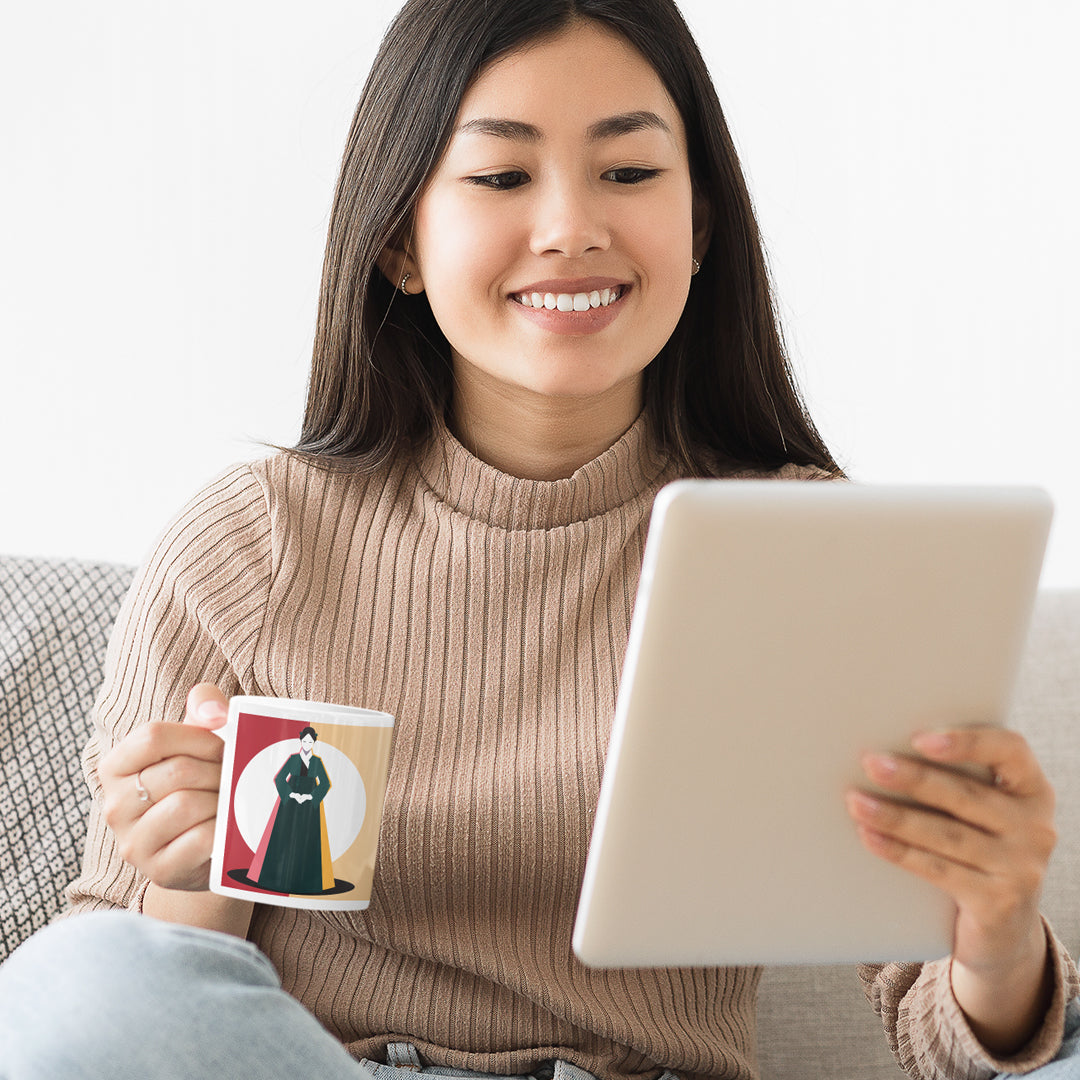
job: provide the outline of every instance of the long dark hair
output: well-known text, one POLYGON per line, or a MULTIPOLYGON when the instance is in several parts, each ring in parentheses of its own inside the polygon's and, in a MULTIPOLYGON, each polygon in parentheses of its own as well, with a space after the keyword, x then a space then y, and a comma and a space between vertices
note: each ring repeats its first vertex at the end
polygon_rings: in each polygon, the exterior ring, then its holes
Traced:
POLYGON ((655 439, 690 474, 706 475, 735 466, 773 467, 790 461, 839 472, 801 401, 783 346, 754 210, 724 116, 703 59, 673 0, 408 0, 385 34, 352 122, 331 212, 305 418, 295 453, 325 465, 375 466, 400 449, 423 443, 445 415, 452 390, 451 351, 423 295, 405 298, 375 265, 387 245, 403 246, 419 195, 446 147, 463 94, 485 65, 528 42, 557 34, 575 19, 594 19, 621 34, 649 60, 674 100, 685 125, 694 195, 711 208, 711 241, 675 332, 644 373, 645 405, 655 439))

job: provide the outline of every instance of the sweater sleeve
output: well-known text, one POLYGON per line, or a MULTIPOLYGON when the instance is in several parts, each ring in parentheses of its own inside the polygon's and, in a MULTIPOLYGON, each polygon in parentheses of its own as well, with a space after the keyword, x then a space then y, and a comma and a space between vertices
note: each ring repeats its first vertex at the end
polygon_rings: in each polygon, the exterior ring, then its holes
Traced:
POLYGON ((81 873, 67 890, 71 912, 120 906, 140 910, 147 883, 118 853, 116 841, 104 818, 98 764, 102 757, 138 725, 153 721, 183 721, 187 693, 196 682, 214 682, 227 697, 252 687, 253 658, 264 618, 272 572, 271 533, 266 494, 253 466, 234 467, 198 494, 168 527, 138 575, 119 612, 106 655, 104 679, 94 706, 92 735, 83 755, 83 772, 92 797, 81 873))
POLYGON ((988 1080, 999 1073, 1024 1074, 1053 1060, 1062 1043, 1066 1004, 1080 992, 1080 979, 1071 956, 1044 920, 1054 976, 1052 1000, 1042 1026, 1025 1047, 1008 1058, 999 1058, 983 1047, 972 1031, 951 990, 949 958, 924 964, 900 963, 858 966, 866 996, 881 1018, 889 1044, 903 1071, 917 1080, 988 1080))

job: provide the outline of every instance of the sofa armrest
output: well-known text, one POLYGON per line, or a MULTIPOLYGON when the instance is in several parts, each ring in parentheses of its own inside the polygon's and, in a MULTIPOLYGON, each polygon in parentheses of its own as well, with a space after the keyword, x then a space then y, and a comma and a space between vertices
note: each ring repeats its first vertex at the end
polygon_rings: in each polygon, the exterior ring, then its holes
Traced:
POLYGON ((64 889, 79 871, 89 796, 81 771, 81 753, 90 733, 91 705, 100 685, 107 640, 134 571, 129 567, 100 563, 0 556, 0 962, 31 933, 43 926, 64 907, 64 889))

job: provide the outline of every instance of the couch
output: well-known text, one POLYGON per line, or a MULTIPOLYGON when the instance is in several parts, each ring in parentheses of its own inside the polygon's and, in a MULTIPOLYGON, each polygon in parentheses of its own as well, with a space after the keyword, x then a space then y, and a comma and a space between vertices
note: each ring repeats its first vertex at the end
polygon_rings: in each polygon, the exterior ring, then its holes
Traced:
MULTIPOLYGON (((104 649, 118 607, 133 577, 131 568, 108 564, 0 556, 0 932, 0 960, 62 909, 65 887, 78 870, 88 798, 79 763, 80 751, 88 735, 90 707, 100 681, 104 649)), ((1059 843, 1046 887, 1044 909, 1075 956, 1080 947, 1080 657, 1080 589, 1040 592, 1010 723, 1028 736, 1058 792, 1059 843)), ((853 967, 777 966, 764 972, 759 999, 759 1053, 763 1080, 885 1080, 902 1076, 887 1048, 878 1021, 865 1001, 853 967)))

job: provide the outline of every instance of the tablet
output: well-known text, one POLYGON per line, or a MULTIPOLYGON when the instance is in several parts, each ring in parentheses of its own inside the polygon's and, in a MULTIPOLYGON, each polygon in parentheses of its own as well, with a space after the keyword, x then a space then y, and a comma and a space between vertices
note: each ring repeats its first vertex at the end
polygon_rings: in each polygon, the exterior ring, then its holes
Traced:
POLYGON ((954 908, 939 890, 864 850, 845 808, 844 792, 852 785, 868 786, 857 761, 865 749, 910 750, 909 736, 925 726, 1004 722, 1033 604, 1052 513, 1051 499, 1039 488, 864 485, 838 482, 686 480, 662 488, 654 505, 573 938, 576 956, 591 966, 680 966, 932 959, 950 952, 954 908))

